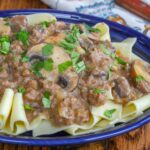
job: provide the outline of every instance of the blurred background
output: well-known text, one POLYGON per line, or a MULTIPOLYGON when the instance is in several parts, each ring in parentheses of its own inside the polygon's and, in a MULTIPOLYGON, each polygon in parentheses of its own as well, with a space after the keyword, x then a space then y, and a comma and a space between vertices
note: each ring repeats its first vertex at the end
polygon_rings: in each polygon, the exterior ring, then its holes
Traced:
POLYGON ((12 0, 0 0, 0 8, 1 10, 6 9, 14 9, 39 8, 37 9, 42 8, 55 9, 69 11, 74 11, 87 14, 94 15, 117 22, 124 25, 129 26, 140 32, 141 32, 150 37, 150 0, 12 0))

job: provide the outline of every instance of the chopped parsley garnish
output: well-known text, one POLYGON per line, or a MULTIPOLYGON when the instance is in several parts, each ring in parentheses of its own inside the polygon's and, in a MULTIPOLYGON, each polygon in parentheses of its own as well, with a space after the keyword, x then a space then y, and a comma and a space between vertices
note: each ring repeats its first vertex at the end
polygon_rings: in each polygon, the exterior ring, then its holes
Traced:
POLYGON ((22 30, 18 32, 17 31, 16 36, 17 40, 21 41, 26 47, 28 44, 29 32, 25 31, 27 30, 22 30))
POLYGON ((77 63, 73 66, 75 67, 77 73, 79 73, 84 70, 86 69, 86 67, 84 61, 81 61, 77 63))
POLYGON ((59 72, 62 73, 67 70, 71 65, 72 67, 72 62, 70 61, 66 61, 66 62, 59 64, 58 67, 59 72))
POLYGON ((106 92, 105 90, 96 88, 96 89, 93 90, 94 94, 102 94, 106 92))
POLYGON ((61 48, 62 47, 67 50, 71 50, 70 51, 74 49, 75 47, 75 45, 66 41, 67 40, 63 40, 58 44, 61 48))
POLYGON ((53 54, 53 50, 54 46, 51 44, 49 43, 45 45, 42 49, 42 54, 46 56, 48 56, 52 54, 53 54))
POLYGON ((44 65, 43 61, 38 61, 33 64, 32 65, 32 70, 33 72, 36 76, 41 77, 42 75, 40 71, 43 67, 44 65))
POLYGON ((76 38, 77 41, 78 36, 79 38, 80 32, 79 28, 75 25, 74 24, 71 30, 71 34, 75 37, 73 38, 76 38))
POLYGON ((68 35, 65 39, 67 42, 71 43, 75 43, 76 41, 76 37, 72 34, 68 35))
POLYGON ((87 30, 91 32, 100 32, 100 30, 96 28, 94 28, 86 24, 85 25, 86 30, 87 30))
POLYGON ((103 51, 103 53, 109 56, 111 55, 111 52, 106 48, 104 48, 103 51))
POLYGON ((39 71, 42 69, 44 64, 43 61, 39 61, 35 62, 32 66, 34 70, 39 71))
POLYGON ((110 110, 106 110, 104 113, 104 115, 108 118, 112 118, 113 113, 117 110, 116 109, 112 109, 110 110))
POLYGON ((71 54, 71 59, 74 66, 78 61, 80 57, 80 53, 73 51, 71 54))
POLYGON ((53 68, 53 60, 50 58, 46 60, 44 60, 44 64, 43 68, 47 71, 51 71, 53 68))
POLYGON ((33 107, 30 105, 29 104, 25 104, 24 107, 26 110, 33 110, 33 107))
POLYGON ((44 108, 50 108, 51 101, 50 98, 50 94, 51 96, 50 92, 46 91, 47 92, 44 92, 43 96, 42 101, 44 108))
POLYGON ((140 82, 144 79, 143 76, 139 75, 136 77, 136 82, 139 83, 140 82))
POLYGON ((47 71, 51 71, 53 68, 53 60, 50 58, 47 59, 43 61, 38 61, 33 64, 32 65, 32 70, 35 75, 39 77, 43 76, 42 75, 40 71, 42 70, 40 69, 43 69, 47 71))
POLYGON ((9 53, 10 51, 10 40, 8 36, 4 36, 0 38, 0 53, 5 54, 5 55, 9 53))
POLYGON ((44 21, 40 23, 43 28, 47 28, 51 25, 50 24, 57 22, 54 20, 50 21, 51 22, 47 21, 44 21))
POLYGON ((27 90, 23 87, 18 87, 18 92, 24 94, 26 91, 27 90))
POLYGON ((71 33, 63 40, 58 44, 59 46, 64 48, 67 52, 71 53, 72 50, 76 47, 74 43, 76 42, 80 34, 79 28, 75 25, 74 24, 71 30, 71 33))
POLYGON ((22 57, 22 62, 29 62, 29 57, 25 55, 25 56, 22 57))
POLYGON ((127 64, 123 59, 119 57, 115 57, 116 61, 120 64, 122 65, 126 65, 127 64))
POLYGON ((101 45, 100 46, 100 47, 105 55, 107 55, 114 59, 116 58, 116 56, 114 52, 112 52, 107 48, 105 47, 107 46, 101 45))
POLYGON ((50 23, 51 22, 46 21, 42 21, 44 22, 41 22, 42 27, 47 28, 49 27, 50 23))
POLYGON ((38 70, 33 70, 33 73, 38 77, 42 77, 42 75, 40 71, 38 70))
POLYGON ((75 69, 77 73, 79 73, 84 70, 86 69, 86 67, 84 61, 79 61, 80 57, 80 53, 73 51, 71 54, 71 58, 73 66, 75 69))

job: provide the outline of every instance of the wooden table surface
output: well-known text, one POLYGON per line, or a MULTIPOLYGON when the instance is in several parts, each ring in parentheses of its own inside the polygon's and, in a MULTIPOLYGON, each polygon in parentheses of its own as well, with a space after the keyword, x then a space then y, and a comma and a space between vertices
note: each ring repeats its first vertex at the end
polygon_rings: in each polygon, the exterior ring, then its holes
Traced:
MULTIPOLYGON (((127 134, 113 138, 106 140, 88 144, 86 144, 78 146, 57 147, 32 147, 17 145, 13 145, 0 143, 0 150, 52 150, 56 149, 65 150, 89 150, 150 150, 150 124, 148 124, 138 129, 137 129, 127 134)), ((0 10, 12 9, 16 9, 35 8, 48 8, 47 6, 42 3, 38 0, 0 0, 0 10)))

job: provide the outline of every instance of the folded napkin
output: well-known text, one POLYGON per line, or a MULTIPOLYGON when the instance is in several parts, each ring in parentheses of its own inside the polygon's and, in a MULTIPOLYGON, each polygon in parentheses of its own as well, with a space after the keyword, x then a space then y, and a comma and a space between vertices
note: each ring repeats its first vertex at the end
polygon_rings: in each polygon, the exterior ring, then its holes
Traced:
POLYGON ((124 25, 127 25, 133 28, 138 31, 143 33, 150 37, 150 23, 128 11, 123 8, 122 8, 115 4, 114 0, 42 0, 44 3, 55 9, 69 11, 76 11, 76 12, 88 14, 97 16, 114 21, 120 23, 124 25))

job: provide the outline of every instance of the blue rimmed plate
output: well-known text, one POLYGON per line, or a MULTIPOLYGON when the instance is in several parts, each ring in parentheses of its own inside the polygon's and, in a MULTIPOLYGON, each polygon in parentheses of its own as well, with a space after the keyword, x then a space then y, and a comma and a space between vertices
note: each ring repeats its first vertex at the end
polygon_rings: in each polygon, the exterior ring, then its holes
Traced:
MULTIPOLYGON (((0 137, 0 142, 11 143, 16 144, 37 145, 41 146, 52 145, 62 145, 79 144, 96 141, 99 140, 104 140, 104 139, 113 137, 121 134, 126 133, 143 125, 149 122, 150 122, 150 109, 146 111, 145 110, 144 114, 137 118, 127 123, 122 124, 112 128, 98 132, 77 136, 70 136, 67 134, 63 132, 58 133, 53 135, 47 136, 36 137, 32 137, 32 133, 30 132, 17 136, 10 136, 1 134, 0 137)), ((43 10, 39 9, 41 10, 36 9, 38 10, 14 10, 0 11, 0 17, 5 17, 17 15, 25 15, 35 13, 40 13, 44 12, 53 14, 59 20, 64 21, 68 23, 85 23, 91 25, 93 25, 99 22, 104 22, 108 24, 110 28, 110 32, 112 40, 115 41, 121 41, 126 38, 131 37, 136 37, 137 41, 133 49, 133 50, 136 54, 144 59, 149 62, 150 62, 150 39, 144 35, 132 29, 110 21, 96 17, 87 15, 80 14, 72 12, 68 12, 53 10, 49 10, 45 9, 43 10)))

